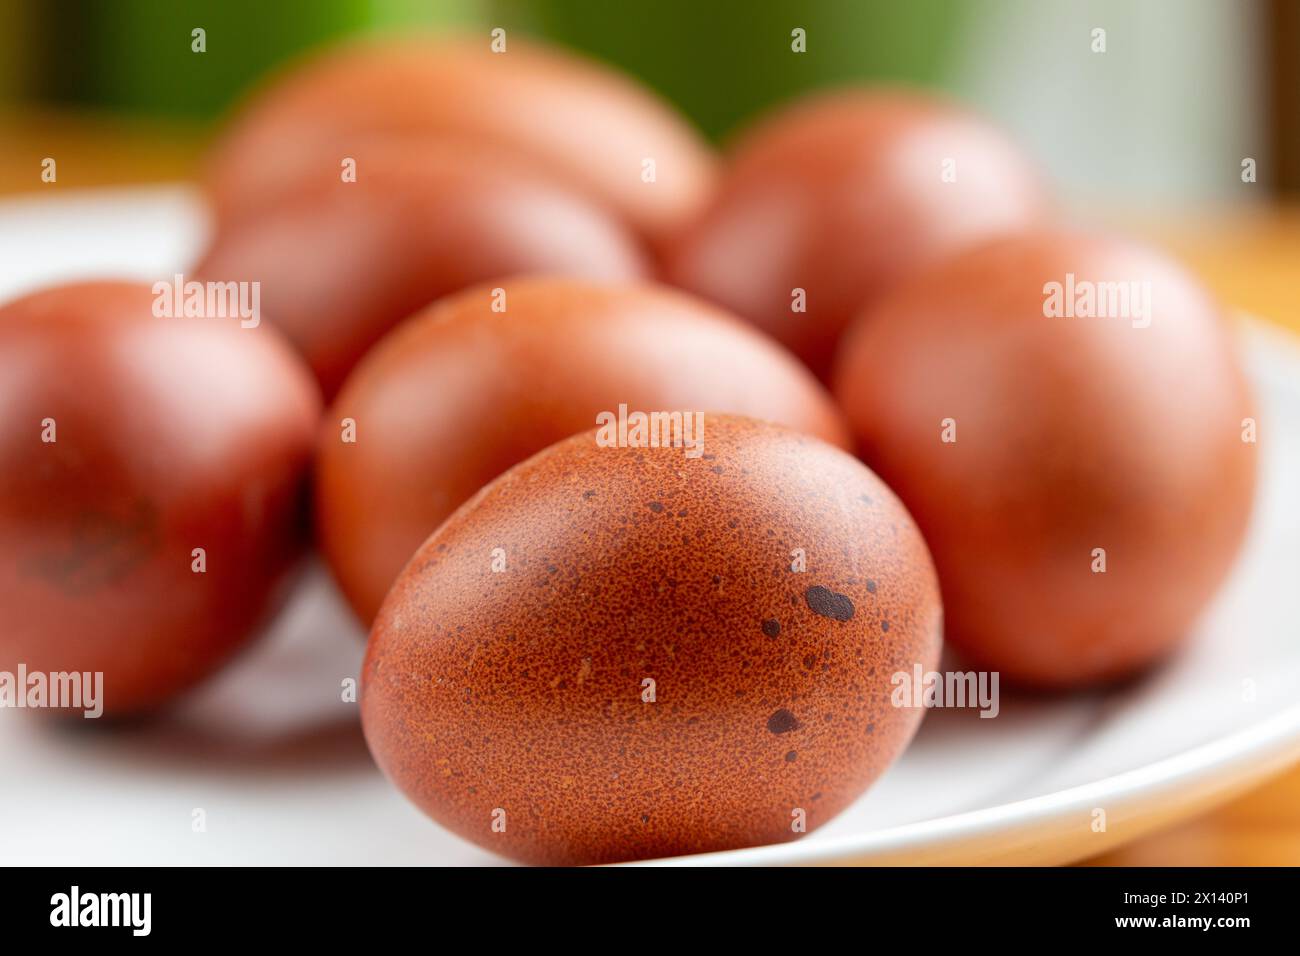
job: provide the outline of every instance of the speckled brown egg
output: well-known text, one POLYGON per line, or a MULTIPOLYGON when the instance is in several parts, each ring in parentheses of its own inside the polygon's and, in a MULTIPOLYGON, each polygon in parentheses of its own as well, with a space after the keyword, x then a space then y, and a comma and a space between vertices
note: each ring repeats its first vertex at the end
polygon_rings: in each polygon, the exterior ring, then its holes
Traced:
POLYGON ((697 132, 660 99, 619 73, 581 57, 509 37, 504 52, 492 52, 488 36, 461 39, 403 38, 354 42, 316 54, 277 76, 250 100, 214 152, 209 166, 208 189, 221 222, 256 216, 274 195, 303 179, 337 176, 341 158, 352 154, 359 137, 377 135, 400 137, 436 135, 496 145, 600 202, 653 243, 671 233, 706 200, 714 179, 714 156, 697 132))
POLYGON ((607 281, 642 279, 649 267, 638 241, 622 224, 594 202, 493 148, 432 140, 394 142, 387 140, 355 143, 356 181, 343 181, 338 172, 296 183, 252 219, 223 229, 194 272, 204 280, 261 282, 262 309, 307 358, 329 399, 361 356, 392 327, 440 297, 496 277, 544 272, 607 281))
POLYGON ((814 438, 738 416, 708 416, 698 458, 679 448, 609 447, 592 431, 562 441, 514 468, 479 493, 426 541, 394 586, 376 620, 363 667, 361 707, 366 740, 383 771, 426 813, 464 838, 516 860, 547 864, 588 864, 728 849, 791 840, 829 820, 860 795, 904 750, 924 711, 892 705, 891 674, 937 665, 942 611, 927 548, 904 508, 884 484, 850 455, 814 438))
POLYGON ((1033 164, 997 128, 956 106, 915 92, 846 90, 814 95, 773 114, 742 135, 734 147, 711 206, 676 240, 666 268, 670 280, 755 322, 801 357, 820 377, 827 378, 838 339, 857 311, 908 273, 974 241, 1039 220, 1045 208, 1044 190, 1033 164))
POLYGON ((1049 230, 992 242, 915 276, 863 317, 847 338, 838 367, 836 391, 862 442, 865 459, 895 490, 913 513, 934 555, 944 595, 948 638, 981 665, 1023 683, 1059 689, 1126 677, 1157 660, 1184 639, 1228 572, 1242 540, 1251 508, 1257 462, 1253 412, 1232 339, 1217 305, 1192 277, 1159 253, 1138 244, 1098 235, 1049 230))
POLYGON ((597 416, 626 405, 629 413, 727 411, 780 422, 848 448, 848 431, 830 397, 793 357, 734 317, 680 292, 651 284, 603 284, 536 276, 476 287, 448 298, 393 332, 362 361, 334 403, 322 427, 317 456, 317 524, 320 543, 338 582, 362 621, 370 622, 396 576, 418 546, 451 512, 504 470, 559 440, 598 425, 597 416))
POLYGON ((209 675, 255 634, 307 538, 306 485, 321 400, 306 368, 270 325, 242 329, 234 319, 154 317, 155 298, 148 285, 102 281, 51 288, 0 307, 0 671, 103 673, 103 713, 113 716, 156 709, 209 675))

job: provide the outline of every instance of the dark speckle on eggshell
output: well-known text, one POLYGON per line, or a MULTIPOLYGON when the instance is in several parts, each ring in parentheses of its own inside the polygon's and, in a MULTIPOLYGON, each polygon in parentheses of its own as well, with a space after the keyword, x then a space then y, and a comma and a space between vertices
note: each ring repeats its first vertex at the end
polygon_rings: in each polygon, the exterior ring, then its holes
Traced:
POLYGON ((774 734, 781 734, 800 729, 801 725, 793 713, 786 709, 782 708, 773 713, 766 722, 767 729, 774 734))
POLYGON ((708 415, 705 440, 727 480, 692 465, 681 449, 601 447, 589 432, 562 441, 493 481, 428 539, 395 583, 374 624, 362 673, 361 711, 366 739, 380 767, 423 811, 460 836, 517 860, 548 864, 585 864, 713 851, 792 840, 789 807, 804 806, 811 831, 851 804, 908 744, 924 709, 890 707, 889 674, 938 666, 940 607, 933 569, 923 540, 890 490, 855 458, 816 439, 747 418, 708 415), (846 590, 866 565, 891 601, 892 628, 882 635, 877 615, 855 614, 846 590), (536 574, 494 574, 482 556, 484 539, 507 551, 515 568, 559 567, 543 588, 530 586, 536 574), (816 555, 821 584, 808 589, 780 572, 796 546, 816 555), (828 508, 828 496, 870 494, 874 508, 828 508), (505 833, 492 831, 493 810, 513 807, 505 833), (654 681, 655 700, 645 700, 646 678, 654 681), (449 546, 436 562, 426 560, 442 543, 449 546), (672 511, 655 517, 650 501, 672 511), (757 772, 775 761, 781 774, 757 772))
POLYGON ((851 600, 847 595, 834 592, 824 586, 815 586, 809 588, 805 593, 805 599, 809 608, 816 614, 839 621, 848 621, 853 617, 855 608, 851 600))

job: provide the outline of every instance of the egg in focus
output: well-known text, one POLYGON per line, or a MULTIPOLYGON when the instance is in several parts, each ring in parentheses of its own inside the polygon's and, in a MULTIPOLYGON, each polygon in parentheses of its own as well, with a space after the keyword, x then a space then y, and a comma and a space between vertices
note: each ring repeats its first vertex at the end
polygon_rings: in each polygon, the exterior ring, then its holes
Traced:
POLYGON ((585 864, 721 850, 785 841, 816 828, 856 799, 908 744, 925 709, 893 706, 891 675, 938 664, 941 612, 934 572, 924 543, 902 505, 882 482, 850 455, 815 438, 738 416, 710 416, 704 421, 702 455, 688 458, 683 447, 610 447, 592 431, 566 439, 512 469, 477 494, 424 543, 392 589, 374 625, 362 673, 361 721, 378 765, 424 812, 465 839, 517 860, 548 864, 585 864))

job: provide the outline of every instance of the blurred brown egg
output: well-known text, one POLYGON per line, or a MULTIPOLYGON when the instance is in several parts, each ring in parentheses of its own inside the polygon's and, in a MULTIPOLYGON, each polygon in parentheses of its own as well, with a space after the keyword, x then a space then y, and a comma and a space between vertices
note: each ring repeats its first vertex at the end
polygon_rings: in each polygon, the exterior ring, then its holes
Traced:
POLYGON ((321 402, 308 370, 269 325, 242 329, 237 319, 154 317, 154 296, 148 285, 107 282, 70 285, 39 292, 0 307, 0 661, 0 670, 103 672, 103 712, 117 716, 156 708, 213 672, 252 636, 306 539, 306 479, 321 402))
POLYGON ((920 722, 924 708, 895 706, 893 675, 938 665, 941 611, 934 571, 924 543, 904 508, 884 484, 850 455, 807 435, 736 416, 707 416, 702 431, 704 455, 692 458, 680 447, 608 447, 592 431, 571 437, 515 467, 477 495, 426 541, 394 586, 374 626, 363 669, 361 707, 366 739, 381 769, 426 813, 467 840, 517 860, 547 864, 585 864, 713 851, 791 840, 831 819, 860 795, 904 749, 920 722))
POLYGON ((642 278, 648 267, 638 244, 620 223, 590 201, 492 149, 425 141, 396 144, 369 141, 356 151, 357 181, 327 180, 299 184, 252 220, 224 229, 195 270, 204 279, 261 282, 262 305, 267 317, 286 333, 312 365, 327 397, 332 397, 359 358, 393 326, 436 299, 479 282, 506 275, 545 272, 599 279, 624 280, 642 278))
POLYGON ((828 377, 837 341, 854 314, 909 272, 974 240, 1036 220, 1046 204, 1037 172, 1005 135, 976 117, 944 102, 911 93, 843 91, 808 98, 760 122, 737 142, 711 207, 683 233, 669 257, 666 272, 670 280, 755 322, 801 357, 822 379, 828 377))
POLYGON ((714 176, 714 155, 694 129, 649 91, 611 69, 570 54, 509 38, 505 53, 492 53, 487 39, 416 39, 356 42, 315 55, 282 73, 252 98, 216 150, 209 167, 208 186, 220 222, 257 215, 266 204, 304 178, 338 178, 341 163, 362 135, 437 135, 496 145, 601 203, 654 243, 675 229, 705 201, 714 176))
POLYGON ((317 523, 320 541, 337 579, 360 617, 369 623, 393 580, 418 546, 452 511, 503 471, 556 441, 595 426, 600 412, 616 414, 624 403, 629 413, 731 411, 786 424, 847 447, 847 431, 830 397, 794 358, 735 318, 675 290, 649 285, 603 285, 558 278, 531 278, 474 288, 447 299, 393 332, 365 358, 347 382, 322 427, 318 453, 317 523))
POLYGON ((863 444, 864 457, 910 508, 932 549, 944 596, 947 637, 982 665, 1023 683, 1062 688, 1125 677, 1160 657, 1182 640, 1227 573, 1242 540, 1251 509, 1256 463, 1249 397, 1221 311, 1191 277, 1155 251, 1115 239, 1062 232, 1039 232, 988 243, 914 277, 862 316, 846 338, 837 368, 836 391, 863 444))

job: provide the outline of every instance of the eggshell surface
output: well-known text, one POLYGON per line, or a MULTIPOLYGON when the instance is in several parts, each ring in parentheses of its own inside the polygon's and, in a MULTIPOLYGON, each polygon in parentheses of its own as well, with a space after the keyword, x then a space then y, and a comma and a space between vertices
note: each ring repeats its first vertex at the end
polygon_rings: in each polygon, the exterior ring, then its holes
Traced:
POLYGON ((101 281, 47 289, 0 307, 0 671, 103 673, 103 713, 123 716, 159 707, 215 670, 254 634, 306 540, 306 480, 321 402, 309 374, 287 344, 268 325, 246 330, 233 320, 154 317, 149 286, 101 281))
POLYGON ((1229 331, 1217 306, 1189 275, 1158 252, 1122 240, 1056 230, 991 242, 914 277, 865 314, 849 335, 837 369, 836 392, 862 443, 863 456, 910 508, 934 554, 944 596, 947 637, 979 664, 1025 684, 1065 688, 1123 678, 1158 660, 1184 639, 1226 575, 1242 540, 1251 510, 1256 466, 1251 404, 1229 331))
POLYGON ((516 860, 550 864, 584 864, 710 851, 790 840, 833 817, 859 795, 903 750, 921 719, 923 708, 893 706, 891 674, 937 664, 941 613, 933 570, 924 544, 902 505, 872 473, 844 451, 787 429, 734 416, 707 417, 702 457, 688 458, 682 448, 605 447, 589 432, 569 438, 521 464, 484 489, 423 545, 392 590, 373 628, 362 675, 362 720, 368 744, 383 771, 426 813, 461 836, 516 860))
POLYGON ((847 429, 829 396, 794 358, 732 316, 674 290, 649 284, 613 285, 538 276, 477 287, 448 298, 395 331, 365 358, 336 400, 321 430, 317 459, 317 525, 321 545, 338 582, 362 621, 369 622, 399 571, 420 544, 452 511, 503 471, 558 440, 595 426, 600 413, 618 414, 621 403, 630 413, 732 411, 783 423, 848 447, 847 429))
POLYGON ((338 174, 293 184, 254 219, 224 228, 195 271, 201 279, 260 282, 262 309, 308 359, 327 397, 332 397, 361 356, 393 326, 444 295, 496 277, 532 273, 550 273, 605 280, 634 280, 647 275, 647 259, 634 236, 617 220, 592 201, 492 148, 427 140, 402 142, 364 140, 354 145, 355 181, 346 181, 338 174))
POLYGON ((815 95, 775 112, 741 135, 731 152, 712 203, 678 238, 665 266, 668 279, 751 320, 800 356, 822 379, 828 377, 838 339, 856 312, 909 272, 972 242, 1038 220, 1047 206, 1038 173, 1013 143, 984 121, 952 105, 916 93, 847 90, 815 95))
POLYGON ((388 40, 355 42, 321 52, 279 75, 249 101, 215 151, 209 169, 208 188, 221 222, 255 214, 272 196, 304 176, 335 175, 358 134, 438 135, 501 146, 600 202, 652 243, 674 230, 705 201, 714 179, 714 155, 694 129, 651 93, 612 70, 576 56, 509 38, 505 52, 493 53, 487 38, 388 40))

